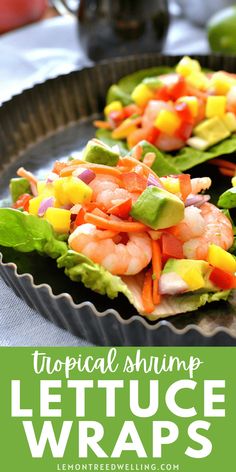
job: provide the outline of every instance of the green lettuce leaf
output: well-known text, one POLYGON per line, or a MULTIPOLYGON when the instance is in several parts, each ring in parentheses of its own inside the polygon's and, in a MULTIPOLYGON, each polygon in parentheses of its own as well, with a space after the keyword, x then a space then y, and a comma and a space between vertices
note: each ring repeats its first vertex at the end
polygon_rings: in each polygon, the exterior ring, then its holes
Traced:
POLYGON ((31 252, 35 250, 48 255, 53 258, 57 258, 65 252, 67 251, 67 244, 59 239, 62 237, 57 237, 51 225, 47 221, 36 216, 21 212, 21 211, 9 208, 0 208, 0 245, 13 248, 18 251, 23 252, 31 252))
MULTIPOLYGON (((100 265, 93 262, 85 256, 70 250, 59 258, 57 262, 59 268, 65 268, 66 275, 72 280, 82 282, 86 287, 91 289, 100 294, 105 295, 113 299, 121 293, 127 297, 129 301, 137 310, 141 315, 145 315, 141 298, 143 279, 143 275, 131 276, 125 276, 121 277, 113 275, 100 265)), ((227 300, 230 292, 228 291, 211 293, 195 293, 178 296, 169 296, 163 297, 162 303, 156 307, 154 313, 148 318, 153 320, 195 310, 207 303, 220 300, 227 300)))
POLYGON ((236 187, 232 187, 223 193, 220 197, 218 201, 218 206, 222 208, 229 209, 236 208, 236 187))
POLYGON ((119 292, 125 294, 130 301, 132 300, 132 295, 125 284, 120 277, 113 275, 100 265, 95 263, 84 255, 76 252, 72 250, 68 250, 68 252, 61 256, 57 261, 59 268, 65 268, 66 275, 73 281, 77 281, 82 282, 85 286, 102 295, 106 295, 112 299, 118 296, 119 292))
POLYGON ((169 161, 171 163, 179 169, 179 171, 185 171, 195 166, 203 163, 211 159, 228 154, 236 153, 236 136, 235 134, 217 144, 213 146, 206 151, 200 151, 187 146, 183 148, 174 155, 169 154, 165 154, 165 156, 169 161))
POLYGON ((126 155, 128 153, 128 149, 126 145, 126 142, 121 140, 115 140, 111 135, 111 131, 103 129, 98 129, 96 132, 96 138, 100 140, 106 144, 111 147, 115 145, 118 145, 120 150, 120 154, 122 155, 126 155))

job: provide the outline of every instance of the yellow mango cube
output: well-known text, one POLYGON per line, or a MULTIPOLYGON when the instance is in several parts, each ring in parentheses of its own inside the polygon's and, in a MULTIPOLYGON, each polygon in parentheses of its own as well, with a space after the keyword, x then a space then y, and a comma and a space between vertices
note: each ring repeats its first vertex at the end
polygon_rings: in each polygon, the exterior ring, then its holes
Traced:
POLYGON ((71 214, 69 210, 57 208, 51 208, 51 207, 46 210, 44 217, 53 227, 56 233, 66 233, 70 231, 71 214))
POLYGON ((187 76, 186 80, 188 84, 200 90, 204 91, 208 89, 209 87, 209 80, 205 74, 201 72, 193 72, 187 76))
POLYGON ((197 290, 198 290, 204 287, 205 285, 204 279, 200 271, 195 268, 192 268, 184 273, 182 276, 183 279, 187 284, 192 291, 197 290))
POLYGON ((138 106, 142 107, 146 105, 147 104, 149 100, 153 99, 155 95, 151 89, 145 84, 144 83, 140 83, 140 84, 136 86, 131 95, 131 97, 138 106))
POLYGON ((47 185, 45 180, 43 181, 38 181, 37 186, 37 188, 38 194, 42 194, 44 192, 46 185, 47 185))
POLYGON ((183 96, 176 101, 179 103, 186 103, 189 108, 191 113, 194 118, 198 115, 199 105, 199 103, 197 97, 193 96, 183 96))
POLYGON ((185 77, 191 74, 192 73, 199 72, 201 71, 201 67, 198 61, 196 60, 194 60, 187 56, 184 56, 180 61, 176 67, 176 72, 182 76, 185 77))
POLYGON ((226 73, 222 71, 219 71, 211 75, 210 82, 210 86, 214 91, 217 95, 225 95, 229 92, 230 88, 236 85, 236 81, 233 77, 226 73))
POLYGON ((234 273, 236 272, 236 260, 234 256, 215 244, 210 244, 209 246, 207 259, 209 263, 210 264, 214 267, 215 267, 227 272, 234 273))
POLYGON ((90 187, 77 177, 72 176, 70 177, 64 177, 54 181, 53 185, 56 199, 60 205, 67 205, 72 204, 83 203, 86 201, 90 201, 92 196, 92 191, 91 187, 90 187))
POLYGON ((236 188, 236 176, 234 177, 233 177, 231 181, 234 188, 235 186, 236 188))
POLYGON ((33 215, 38 215, 38 211, 41 203, 42 201, 45 197, 42 195, 35 197, 29 200, 29 207, 28 212, 33 215))
POLYGON ((164 109, 162 110, 161 110, 156 119, 154 122, 155 127, 156 127, 161 131, 168 134, 169 135, 173 135, 177 130, 180 127, 181 121, 177 114, 171 111, 164 109))
POLYGON ((161 178, 161 181, 165 189, 171 193, 178 194, 180 191, 180 183, 178 178, 171 177, 167 177, 165 178, 161 178))
POLYGON ((105 107, 104 112, 106 117, 108 117, 111 112, 116 111, 122 111, 123 107, 122 103, 120 101, 116 100, 114 101, 113 101, 105 107))
POLYGON ((207 98, 206 109, 206 116, 207 118, 211 118, 215 116, 219 116, 223 117, 225 115, 226 109, 226 97, 224 96, 210 96, 207 98))

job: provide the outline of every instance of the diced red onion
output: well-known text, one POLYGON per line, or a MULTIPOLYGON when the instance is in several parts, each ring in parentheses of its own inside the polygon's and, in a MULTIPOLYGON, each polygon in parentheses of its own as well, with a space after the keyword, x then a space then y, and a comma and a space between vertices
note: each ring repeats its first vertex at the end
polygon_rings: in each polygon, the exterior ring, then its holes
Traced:
POLYGON ((48 175, 46 182, 48 185, 48 183, 52 183, 53 182, 59 178, 59 175, 53 172, 50 172, 48 175))
POLYGON ((185 281, 184 281, 180 275, 174 272, 169 272, 171 273, 162 274, 159 281, 159 290, 160 294, 167 295, 175 295, 186 292, 189 288, 185 281))
POLYGON ((162 183, 153 176, 154 175, 150 173, 148 177, 147 184, 147 186, 155 186, 160 188, 164 188, 163 187, 162 183))
POLYGON ((197 207, 201 207, 202 205, 210 200, 210 195, 196 195, 190 194, 187 198, 185 202, 185 207, 192 206, 192 205, 197 207))
POLYGON ((79 174, 76 176, 80 179, 85 183, 88 184, 93 180, 95 179, 96 175, 91 169, 86 169, 79 174))
POLYGON ((43 217, 46 211, 46 210, 54 205, 55 198, 53 197, 49 197, 42 200, 42 201, 39 207, 38 214, 38 216, 43 217))

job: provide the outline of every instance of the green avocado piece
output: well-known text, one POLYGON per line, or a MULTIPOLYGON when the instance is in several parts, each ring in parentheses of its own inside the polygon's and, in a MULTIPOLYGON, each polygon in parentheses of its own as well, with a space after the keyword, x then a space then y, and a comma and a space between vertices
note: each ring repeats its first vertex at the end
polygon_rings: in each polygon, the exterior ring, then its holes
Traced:
POLYGON ((205 120, 194 128, 193 131, 194 136, 196 136, 208 142, 209 146, 211 146, 217 143, 230 136, 230 132, 221 118, 217 116, 214 117, 209 119, 205 120))
POLYGON ((29 183, 27 179, 23 178, 12 178, 10 181, 10 191, 13 203, 15 203, 22 194, 27 193, 31 194, 31 188, 29 183))
POLYGON ((137 200, 132 207, 130 214, 135 219, 156 230, 170 227, 180 222, 184 217, 184 204, 177 196, 157 187, 151 186, 146 188, 137 200))
POLYGON ((209 266, 208 262, 202 260, 182 259, 169 259, 166 263, 162 272, 163 273, 175 272, 179 275, 182 276, 188 271, 193 268, 198 270, 203 276, 207 274, 209 270, 209 266))
MULTIPOLYGON (((205 290, 209 290, 213 291, 218 289, 213 285, 209 279, 210 272, 211 270, 208 262, 202 260, 182 259, 169 259, 166 263, 162 272, 163 274, 172 273, 176 273, 184 279, 185 274, 186 274, 193 269, 198 271, 202 277, 204 282, 204 287, 201 288, 205 290)), ((195 290, 193 288, 189 288, 189 291, 195 290)))
POLYGON ((89 141, 83 153, 83 159, 88 162, 112 166, 116 166, 118 162, 119 158, 119 153, 115 151, 114 151, 108 146, 104 143, 96 139, 94 139, 89 141))
POLYGON ((150 88, 154 90, 161 88, 163 86, 163 82, 157 77, 148 77, 144 79, 143 79, 142 83, 146 85, 150 88))

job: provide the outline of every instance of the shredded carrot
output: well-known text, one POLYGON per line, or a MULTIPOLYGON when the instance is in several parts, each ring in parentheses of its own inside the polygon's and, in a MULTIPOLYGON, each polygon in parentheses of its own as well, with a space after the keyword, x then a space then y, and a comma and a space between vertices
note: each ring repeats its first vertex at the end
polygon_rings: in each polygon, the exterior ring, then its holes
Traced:
POLYGON ((188 196, 192 191, 191 178, 190 174, 180 174, 178 178, 179 178, 180 190, 182 197, 183 201, 185 202, 185 201, 188 196))
POLYGON ((85 221, 86 223, 90 223, 96 225, 98 228, 110 230, 118 232, 142 232, 147 231, 151 228, 149 228, 143 224, 138 222, 130 222, 118 220, 108 219, 95 215, 92 213, 87 213, 85 216, 85 221))
POLYGON ((132 154, 134 158, 138 159, 136 160, 141 160, 143 151, 142 146, 138 145, 136 145, 134 149, 132 154))
POLYGON ((32 184, 33 184, 37 185, 38 181, 38 179, 30 172, 25 169, 23 168, 25 167, 20 167, 17 171, 17 175, 26 179, 32 184))
POLYGON ((209 161, 209 163, 218 167, 222 168, 231 169, 236 171, 236 164, 233 163, 229 161, 222 159, 215 158, 215 159, 209 161))
POLYGON ((102 210, 97 207, 98 208, 95 208, 90 212, 94 215, 99 216, 106 219, 109 219, 109 216, 102 210))
MULTIPOLYGON (((124 156, 126 157, 121 157, 119 161, 119 165, 125 165, 125 166, 130 164, 133 163, 133 167, 135 167, 137 165, 137 161, 136 159, 131 157, 132 156, 124 156)), ((146 175, 152 174, 155 178, 157 180, 159 180, 160 186, 163 187, 163 186, 156 173, 146 165, 145 164, 144 162, 139 161, 139 165, 143 167, 144 170, 146 175)))
POLYGON ((60 177, 70 176, 75 171, 81 166, 85 167, 92 170, 97 174, 104 174, 113 176, 118 177, 121 175, 121 170, 115 167, 112 167, 100 164, 95 164, 83 161, 82 162, 78 164, 74 164, 68 167, 63 169, 60 173, 60 177))
POLYGON ((161 259, 161 255, 160 244, 158 240, 152 240, 152 260, 153 280, 153 301, 155 305, 156 305, 160 303, 159 282, 162 266, 161 259))
POLYGON ((103 129, 111 130, 112 129, 110 123, 106 121, 99 120, 95 120, 93 123, 95 127, 103 129))
POLYGON ((221 168, 220 166, 219 171, 220 173, 225 176, 234 177, 235 175, 235 170, 232 170, 228 168, 221 168))
POLYGON ((144 309, 146 313, 151 313, 153 312, 155 307, 154 306, 152 295, 152 273, 150 268, 145 274, 143 286, 142 291, 142 300, 144 309))
POLYGON ((144 164, 150 168, 153 164, 155 160, 156 156, 154 152, 149 152, 145 154, 143 161, 144 164))
POLYGON ((97 231, 96 234, 96 238, 100 240, 108 239, 112 239, 113 238, 118 234, 117 231, 105 230, 100 230, 102 231, 97 231))

